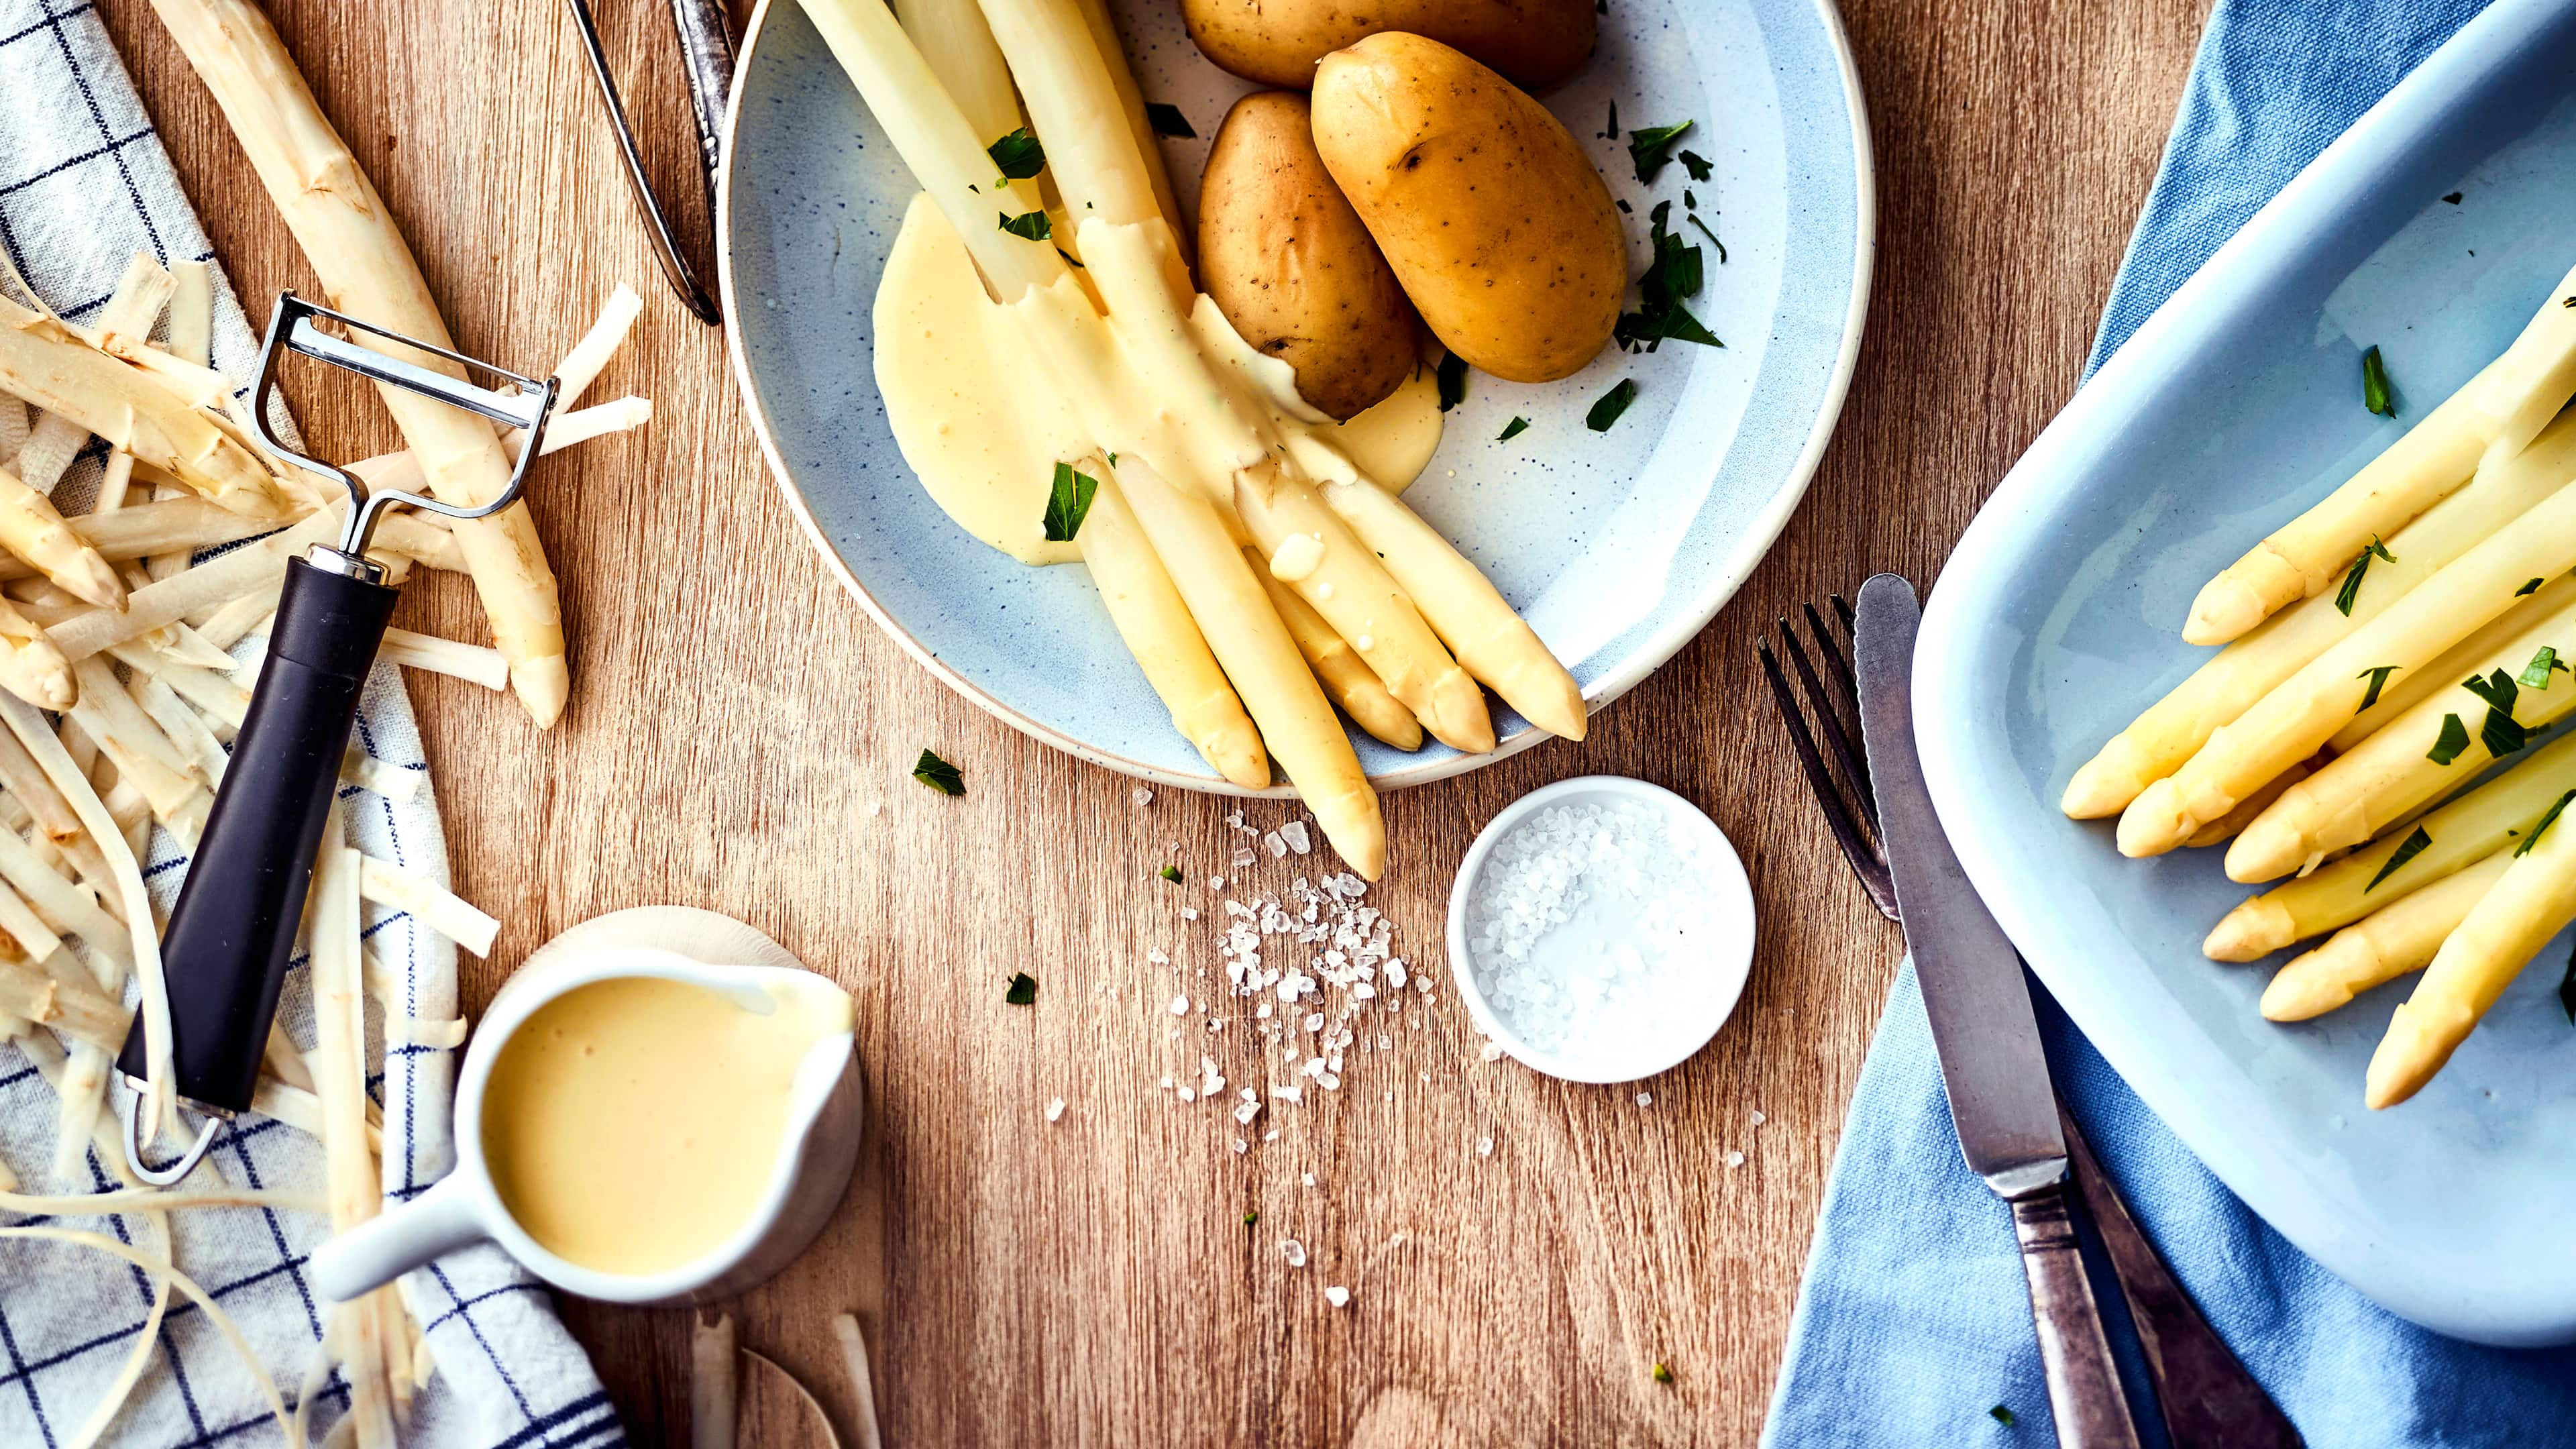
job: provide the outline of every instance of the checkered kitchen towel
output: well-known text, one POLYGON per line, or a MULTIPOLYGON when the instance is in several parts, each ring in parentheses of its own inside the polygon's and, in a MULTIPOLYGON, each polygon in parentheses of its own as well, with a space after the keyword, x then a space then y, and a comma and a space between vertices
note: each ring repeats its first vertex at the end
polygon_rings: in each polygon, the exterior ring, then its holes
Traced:
MULTIPOLYGON (((47 303, 74 321, 100 308, 136 250, 164 261, 213 258, 210 245, 91 6, 74 0, 0 0, 0 242, 47 303)), ((443 1446, 610 1446, 624 1438, 588 1361, 556 1321, 540 1288, 493 1248, 452 1254, 403 1284, 427 1332, 435 1371, 418 1400, 408 1443, 443 1446)), ((74 1437, 135 1345, 152 1292, 144 1276, 83 1249, 13 1240, 0 1245, 0 1447, 53 1449, 74 1437)), ((177 1261, 239 1321, 278 1384, 291 1396, 315 1359, 324 1315, 303 1270, 326 1225, 303 1213, 229 1209, 172 1214, 177 1261)), ((143 1385, 101 1442, 148 1447, 270 1442, 276 1432, 245 1368, 195 1307, 174 1299, 143 1385)), ((403 1046, 370 1084, 384 1105, 388 1202, 407 1201, 448 1170, 453 1052, 403 1046)), ((54 1150, 55 1097, 21 1052, 0 1044, 0 1154, 33 1191, 99 1191, 113 1184, 94 1155, 74 1181, 47 1181, 54 1150)), ((247 1118, 224 1129, 207 1169, 242 1187, 322 1191, 319 1144, 267 1119, 247 1118)), ((401 914, 370 908, 368 944, 400 976, 408 1015, 438 1020, 457 1014, 454 947, 401 914)), ((445 880, 448 856, 429 791, 405 803, 344 787, 341 804, 361 848, 445 880)), ((360 703, 358 740, 378 760, 425 771, 420 739, 397 670, 381 663, 360 703)), ((219 274, 213 361, 235 380, 248 378, 257 340, 219 274)), ((145 872, 163 909, 173 900, 187 860, 167 834, 156 834, 145 872)), ((281 1016, 300 1043, 311 1041, 306 981, 298 959, 281 1016)), ((97 441, 56 494, 70 503, 93 493, 100 464, 97 441)), ((344 1412, 348 1389, 335 1375, 309 1417, 318 1431, 344 1412)), ((131 1241, 151 1236, 141 1220, 110 1217, 66 1220, 131 1241)))

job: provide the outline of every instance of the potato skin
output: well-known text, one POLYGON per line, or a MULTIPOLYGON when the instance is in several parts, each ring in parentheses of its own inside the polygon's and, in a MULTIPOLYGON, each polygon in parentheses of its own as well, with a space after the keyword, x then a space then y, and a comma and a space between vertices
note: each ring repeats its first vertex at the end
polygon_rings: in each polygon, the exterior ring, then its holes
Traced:
POLYGON ((1264 84, 1304 90, 1312 86, 1320 58, 1380 31, 1420 34, 1447 43, 1533 92, 1553 87, 1580 69, 1596 49, 1597 27, 1595 0, 1182 0, 1187 33, 1211 61, 1234 74, 1264 84))
POLYGON ((1542 105, 1475 60, 1435 40, 1393 32, 1374 35, 1323 60, 1311 101, 1315 142, 1327 168, 1370 232, 1424 320, 1447 348, 1477 369, 1510 381, 1539 382, 1564 378, 1585 366, 1612 337, 1627 282, 1626 247, 1609 189, 1573 137, 1542 105))
POLYGON ((1299 394, 1321 411, 1344 421, 1392 393, 1416 365, 1418 318, 1384 256, 1327 172, 1314 146, 1306 96, 1276 90, 1243 97, 1230 109, 1214 139, 1202 179, 1198 227, 1200 284, 1248 344, 1295 367, 1299 394))

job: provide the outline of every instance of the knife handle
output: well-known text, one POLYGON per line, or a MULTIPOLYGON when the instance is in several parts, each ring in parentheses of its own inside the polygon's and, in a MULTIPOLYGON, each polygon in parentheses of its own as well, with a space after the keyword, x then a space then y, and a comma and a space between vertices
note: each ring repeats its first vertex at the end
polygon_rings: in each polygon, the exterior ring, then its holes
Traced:
POLYGON ((2023 1262, 2058 1440, 2063 1449, 2137 1449, 2139 1439, 2080 1254, 2064 1181, 2010 1201, 2023 1262))

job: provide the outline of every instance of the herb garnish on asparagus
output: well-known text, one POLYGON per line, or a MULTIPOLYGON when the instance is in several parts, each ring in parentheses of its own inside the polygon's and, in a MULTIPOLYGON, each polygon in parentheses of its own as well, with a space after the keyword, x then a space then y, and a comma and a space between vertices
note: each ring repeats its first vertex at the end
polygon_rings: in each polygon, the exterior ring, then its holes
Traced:
POLYGON ((2367 895, 2390 876, 2433 844, 2433 839, 2425 828, 2418 826, 2399 846, 2364 888, 2363 894, 2367 895))
POLYGON ((2367 410, 2382 417, 2394 417, 2396 412, 2389 381, 2379 348, 2375 344, 2365 352, 2362 359, 2362 368, 2364 399, 2367 410))
POLYGON ((2374 555, 2384 561, 2394 563, 2396 558, 2377 535, 2373 535, 2369 543, 2354 560, 2348 571, 2336 598, 2336 606, 2341 613, 2349 617, 2357 600, 2362 582, 2374 555))

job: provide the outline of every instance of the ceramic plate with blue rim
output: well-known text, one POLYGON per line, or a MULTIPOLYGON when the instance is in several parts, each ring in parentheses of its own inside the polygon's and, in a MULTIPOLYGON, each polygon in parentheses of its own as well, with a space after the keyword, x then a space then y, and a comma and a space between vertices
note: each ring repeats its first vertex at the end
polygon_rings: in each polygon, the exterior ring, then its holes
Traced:
POLYGON ((2576 257, 2576 2, 2501 0, 2422 65, 2227 244, 2087 385, 2002 483, 1946 567, 1926 615, 1915 675, 1923 758, 1940 814, 1973 881, 2036 972, 2110 1062, 2230 1188, 2300 1248, 2388 1309, 2442 1333, 2511 1346, 2576 1341, 2576 1029, 2554 995, 2570 945, 2547 947, 2436 1079, 2411 1102, 2374 1114, 2361 1105, 2365 1067, 2411 977, 2307 1024, 2272 1025, 2256 1009, 2273 966, 2207 962, 2201 938, 2249 889, 2226 882, 2217 849, 2123 860, 2109 821, 2069 822, 2056 805, 2077 764, 2208 656, 2177 637, 2199 585, 2327 491, 2506 347, 2576 257), (2380 345, 2402 400, 2394 423, 2363 410, 2359 358, 2380 345))
MULTIPOLYGON (((1875 214, 1866 123, 1849 52, 1829 0, 1623 0, 1602 19, 1600 51, 1580 75, 1544 98, 1629 204, 1633 271, 1647 261, 1646 212, 1689 189, 1727 256, 1704 255, 1706 283, 1693 308, 1725 348, 1669 343, 1651 357, 1609 352, 1571 380, 1531 387, 1477 376, 1408 502, 1480 566, 1571 670, 1595 711, 1634 685, 1698 632, 1763 556, 1801 497, 1837 416, 1857 351, 1868 286, 1875 214), (1693 183, 1678 163, 1641 186, 1625 149, 1626 126, 1695 122, 1685 142, 1715 165, 1709 181, 1693 183), (1637 400, 1606 435, 1585 428, 1589 405, 1624 376, 1638 383, 1637 400), (1496 439, 1514 415, 1531 425, 1508 443, 1496 439), (1615 101, 1623 139, 1604 137, 1615 101)), ((873 381, 871 308, 878 279, 915 185, 796 3, 768 0, 754 17, 738 72, 720 192, 720 268, 735 369, 769 460, 799 518, 846 586, 896 639, 950 686, 1026 733, 1097 763, 1171 785, 1231 791, 1192 750, 1123 649, 1080 564, 1030 569, 974 540, 934 505, 901 458, 873 381)), ((1186 215, 1216 123, 1249 85, 1205 62, 1183 32, 1178 0, 1112 0, 1144 96, 1178 106, 1200 137, 1162 143, 1186 215)), ((1498 751, 1466 757, 1434 742, 1409 755, 1352 732, 1363 766, 1382 787, 1439 779, 1535 743, 1544 734, 1497 703, 1498 751)))

